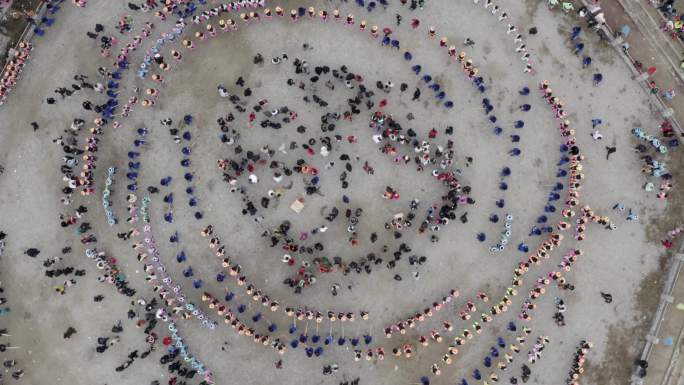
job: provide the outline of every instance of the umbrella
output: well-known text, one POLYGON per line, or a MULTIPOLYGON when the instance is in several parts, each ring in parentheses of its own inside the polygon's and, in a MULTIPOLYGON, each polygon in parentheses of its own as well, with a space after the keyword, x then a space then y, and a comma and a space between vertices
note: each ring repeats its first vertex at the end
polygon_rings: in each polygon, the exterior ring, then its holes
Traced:
POLYGON ((40 250, 39 250, 35 248, 28 248, 30 249, 26 250, 25 254, 33 258, 37 257, 40 253, 40 250))

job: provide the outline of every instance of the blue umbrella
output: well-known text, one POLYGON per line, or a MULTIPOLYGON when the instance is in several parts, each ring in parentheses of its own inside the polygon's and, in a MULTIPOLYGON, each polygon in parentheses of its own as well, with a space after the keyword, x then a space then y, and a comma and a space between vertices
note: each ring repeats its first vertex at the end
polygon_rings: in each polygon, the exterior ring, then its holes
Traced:
MULTIPOLYGON (((493 357, 497 357, 499 356, 499 352, 497 348, 495 347, 491 347, 490 349, 490 353, 493 357)), ((505 344, 504 345, 505 347, 505 344)))
POLYGON ((497 339, 497 343, 500 348, 505 348, 506 344, 504 339, 503 338, 499 336, 497 339))
POLYGON ((184 251, 181 251, 176 257, 178 263, 182 263, 182 262, 186 261, 187 258, 186 255, 184 251))
POLYGON ((369 345, 372 341, 372 336, 368 335, 364 335, 364 341, 366 345, 369 345))
POLYGON ((488 356, 486 356, 483 361, 484 366, 487 367, 491 367, 491 358, 488 356))

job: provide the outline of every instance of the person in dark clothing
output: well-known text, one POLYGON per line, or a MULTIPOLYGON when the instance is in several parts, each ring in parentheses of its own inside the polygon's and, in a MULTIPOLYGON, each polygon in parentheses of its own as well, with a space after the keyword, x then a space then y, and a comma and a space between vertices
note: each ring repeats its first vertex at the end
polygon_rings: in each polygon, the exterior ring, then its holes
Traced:
POLYGON ((610 304, 611 303, 612 303, 613 298, 611 294, 602 292, 600 292, 600 294, 606 303, 610 304))

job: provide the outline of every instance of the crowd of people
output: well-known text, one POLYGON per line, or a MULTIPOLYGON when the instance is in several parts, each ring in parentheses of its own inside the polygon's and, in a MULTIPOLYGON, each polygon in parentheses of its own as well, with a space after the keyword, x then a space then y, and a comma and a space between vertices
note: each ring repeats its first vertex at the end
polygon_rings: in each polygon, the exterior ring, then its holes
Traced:
POLYGON ((582 340, 579 345, 574 355, 573 360, 572 366, 567 380, 566 381, 566 385, 578 385, 579 381, 578 380, 580 376, 584 371, 583 367, 586 360, 586 356, 590 348, 593 346, 591 342, 587 342, 586 340, 582 340))
POLYGON ((20 42, 17 47, 18 48, 13 55, 10 53, 0 78, 0 106, 4 104, 10 91, 15 87, 28 58, 30 57, 30 53, 33 48, 32 44, 28 42, 20 42))
MULTIPOLYGON (((241 167, 245 167, 250 160, 256 162, 260 159, 248 158, 243 160, 241 165, 237 162, 233 161, 233 165, 239 169, 235 170, 238 172, 243 172, 239 168, 241 167)), ((254 204, 249 204, 250 200, 245 200, 247 204, 244 213, 254 215, 256 214, 256 208, 254 204)), ((258 183, 258 177, 252 173, 248 179, 251 184, 258 183)), ((219 88, 221 95, 227 97, 231 97, 228 93, 224 86, 219 88)), ((219 160, 219 166, 223 168, 227 168, 229 161, 225 160, 223 161, 219 160)), ((224 143, 231 142, 232 138, 226 135, 221 138, 225 138, 224 143)), ((291 265, 291 258, 285 258, 284 261, 291 265)), ((267 154, 273 151, 266 148, 263 153, 267 154)), ((230 178, 230 174, 227 178, 227 182, 229 182, 236 179, 230 178)), ((235 103, 240 99, 238 97, 231 100, 235 103)), ((388 193, 393 194, 394 192, 391 188, 388 189, 388 193)), ((557 115, 562 117, 562 110, 557 115)), ((470 64, 464 68, 467 69, 472 65, 470 64)), ((313 188, 312 193, 317 189, 313 188)), ((278 61, 274 60, 274 63, 277 63, 280 59, 278 61)), ((270 122, 266 122, 267 126, 270 122)), ((235 188, 236 192, 239 188, 235 188)), ((320 100, 315 102, 320 103, 320 100)), ((563 151, 567 151, 567 148, 563 151)), ((578 155, 576 153, 572 155, 578 155)), ((250 172, 253 170, 249 170, 250 172)), ((233 183, 234 185, 237 183, 233 183)))
MULTIPOLYGON (((367 89, 363 82, 363 76, 353 73, 345 66, 332 70, 326 66, 313 66, 297 57, 294 61, 295 73, 304 76, 312 75, 309 85, 324 81, 328 89, 358 89, 356 98, 348 100, 349 110, 339 113, 327 112, 321 115, 321 130, 325 136, 319 139, 321 143, 320 150, 316 150, 317 139, 313 136, 300 145, 297 141, 282 144, 277 151, 266 145, 257 150, 244 149, 239 143, 239 132, 232 126, 237 122, 233 113, 218 119, 221 143, 232 146, 239 159, 223 158, 217 162, 231 191, 241 193, 245 207, 242 214, 252 216, 256 223, 263 224, 265 216, 260 212, 276 205, 285 191, 292 188, 294 175, 304 177, 304 195, 320 194, 320 180, 336 166, 334 160, 318 167, 313 156, 320 155, 326 159, 333 151, 333 145, 339 149, 348 144, 353 147, 357 140, 356 136, 330 135, 334 130, 340 131, 339 120, 352 120, 354 115, 360 114, 363 105, 370 110, 376 103, 373 97, 376 91, 367 89), (263 165, 268 167, 274 181, 281 186, 269 190, 260 198, 250 195, 246 186, 259 184, 263 165), (309 159, 299 158, 293 166, 277 159, 280 154, 302 150, 309 159)), ((469 196, 470 186, 461 187, 450 168, 453 163, 453 141, 448 140, 446 146, 419 139, 415 131, 409 128, 404 135, 402 127, 391 115, 376 110, 369 125, 374 129, 373 142, 380 146, 381 152, 390 155, 396 164, 407 164, 412 160, 419 172, 431 165, 437 165, 445 171, 433 170, 433 176, 448 188, 449 204, 441 206, 431 205, 425 218, 418 228, 420 234, 430 229, 432 241, 437 241, 436 231, 458 217, 453 212, 459 203, 475 203, 469 196), (420 156, 401 155, 399 146, 412 147, 420 156)), ((383 264, 383 259, 372 254, 350 263, 344 263, 341 256, 331 259, 319 255, 326 252, 324 244, 318 240, 329 228, 341 212, 345 213, 349 245, 354 246, 361 242, 357 229, 362 218, 363 208, 352 206, 341 210, 334 206, 321 212, 326 223, 309 230, 293 231, 291 222, 285 221, 275 228, 263 230, 262 236, 270 239, 271 247, 280 245, 286 253, 282 262, 295 267, 297 259, 304 258, 300 265, 311 276, 313 267, 324 273, 340 270, 345 275, 352 271, 371 273, 373 265, 383 264), (312 262, 303 256, 298 258, 293 254, 314 254, 312 262), (306 240, 314 240, 314 244, 305 244, 306 240)), ((297 114, 285 105, 268 111, 268 99, 260 99, 249 113, 250 122, 256 119, 257 114, 265 114, 266 118, 261 121, 260 126, 278 129, 295 121, 297 114)), ((385 226, 396 240, 400 239, 415 218, 419 203, 416 198, 409 203, 409 214, 397 213, 385 226)), ((244 97, 222 91, 223 95, 233 103, 237 115, 248 112, 242 106, 249 103, 251 92, 240 77, 235 84, 243 89, 244 97)), ((338 157, 345 164, 340 176, 342 190, 349 188, 348 178, 353 169, 351 156, 345 152, 338 157)), ((385 265, 390 269, 394 268, 402 253, 411 251, 410 246, 403 242, 394 254, 395 258, 385 265)), ((298 293, 311 283, 308 279, 292 278, 286 281, 298 293)), ((385 104, 393 85, 388 81, 375 84, 383 93, 385 104)), ((319 95, 304 95, 304 101, 324 105, 328 104, 319 95)), ((296 80, 289 78, 286 84, 308 89, 308 79, 296 80)), ((399 199, 399 194, 389 185, 382 196, 387 199, 399 199)), ((409 265, 424 264, 428 257, 413 255, 409 257, 409 265)), ((365 160, 363 172, 370 175, 372 167, 365 160)), ((372 244, 379 239, 376 231, 368 235, 372 244)), ((301 134, 307 134, 306 126, 300 125, 296 130, 301 134)), ((343 194, 343 203, 350 204, 349 198, 343 194)), ((401 93, 407 89, 406 83, 401 85, 401 93)), ((389 246, 384 245, 382 253, 388 252, 389 246)), ((447 128, 446 132, 453 133, 453 128, 447 128)))
MULTIPOLYGON (((348 99, 345 111, 321 114, 321 134, 314 134, 301 142, 293 141, 276 149, 266 145, 259 149, 246 149, 240 143, 240 133, 234 123, 235 117, 232 113, 218 119, 220 142, 233 148, 236 157, 219 159, 217 163, 230 190, 239 193, 244 205, 243 215, 251 217, 258 226, 266 225, 264 212, 275 206, 286 190, 294 188, 294 177, 301 177, 304 182, 303 195, 322 195, 321 180, 326 172, 332 173, 337 161, 329 161, 319 167, 309 158, 319 155, 326 161, 329 154, 345 146, 354 146, 359 139, 354 135, 342 136, 340 126, 346 121, 362 118, 364 106, 369 116, 370 137, 381 153, 397 165, 416 168, 417 172, 428 171, 445 191, 440 203, 422 203, 426 208, 424 217, 419 217, 421 202, 416 198, 411 198, 407 205, 408 213, 399 212, 385 222, 386 238, 374 232, 360 234, 360 226, 363 215, 363 208, 355 203, 351 204, 349 197, 344 193, 341 198, 345 206, 324 207, 319 223, 304 229, 295 228, 289 220, 263 230, 263 236, 271 243, 271 247, 280 247, 283 251, 283 263, 296 269, 297 273, 283 282, 297 292, 316 283, 316 274, 340 271, 345 275, 355 271, 359 274, 363 272, 370 274, 374 266, 383 264, 389 269, 394 269, 406 253, 409 266, 415 267, 426 263, 428 257, 412 253, 412 246, 404 235, 409 228, 414 228, 419 234, 428 233, 432 242, 439 242, 438 231, 457 219, 463 223, 467 223, 467 214, 456 214, 457 207, 475 203, 469 186, 461 185, 461 170, 455 168, 453 142, 448 136, 453 134, 453 127, 446 127, 443 135, 436 127, 427 131, 427 139, 410 128, 405 131, 399 121, 403 119, 387 112, 388 100, 396 94, 392 81, 388 79, 379 80, 373 88, 361 74, 354 72, 344 65, 334 69, 324 65, 315 66, 298 57, 291 60, 296 74, 285 83, 295 91, 305 91, 304 101, 313 106, 328 107, 328 101, 321 95, 307 92, 317 83, 325 85, 329 90, 340 89, 351 93, 352 97, 348 99), (324 256, 328 251, 321 238, 342 214, 344 224, 349 234, 348 240, 349 246, 355 246, 367 237, 372 244, 382 237, 394 241, 399 245, 382 245, 382 255, 390 253, 391 257, 382 258, 372 253, 348 263, 341 257, 328 258, 324 256), (268 176, 280 186, 260 196, 252 195, 250 188, 268 176), (288 153, 300 151, 303 155, 292 164, 278 158, 280 153, 288 153), (266 169, 267 176, 261 174, 266 169)), ((187 302, 177 282, 173 282, 161 260, 154 239, 151 234, 151 220, 149 212, 150 197, 137 202, 138 180, 141 164, 140 159, 145 146, 146 128, 140 128, 133 148, 128 154, 128 168, 124 176, 131 182, 127 187, 129 193, 127 198, 129 215, 127 222, 132 224, 131 230, 119 233, 121 240, 132 242, 154 291, 164 300, 164 305, 174 311, 167 311, 154 299, 148 303, 141 299, 136 304, 145 307, 139 318, 136 311, 132 318, 137 318, 141 325, 148 323, 145 332, 149 349, 139 355, 137 350, 132 351, 125 362, 115 369, 122 372, 138 358, 144 358, 156 348, 157 335, 154 331, 158 319, 165 321, 173 335, 172 340, 164 340, 163 344, 169 346, 167 354, 162 357, 162 364, 173 362, 168 368, 172 373, 177 371, 179 377, 191 378, 197 373, 205 375, 205 381, 212 382, 211 374, 199 361, 192 358, 192 365, 188 369, 182 366, 183 358, 191 357, 187 351, 187 347, 175 348, 177 343, 183 345, 182 340, 177 333, 174 322, 177 316, 184 318, 198 318, 206 327, 217 326, 197 307, 187 302), (142 233, 137 227, 138 209, 142 217, 142 233)), ((78 75, 74 79, 81 82, 80 88, 73 91, 63 86, 55 91, 64 98, 84 88, 107 94, 108 102, 98 105, 87 100, 83 105, 86 114, 92 110, 103 116, 95 119, 85 144, 85 150, 79 149, 78 135, 85 126, 85 120, 80 118, 75 119, 70 129, 53 141, 63 147, 65 154, 61 168, 66 185, 61 202, 68 206, 75 200, 72 194, 79 191, 84 196, 94 194, 94 172, 96 167, 98 146, 103 131, 108 124, 118 127, 119 122, 113 120, 119 117, 125 117, 138 105, 149 107, 154 106, 161 90, 154 86, 146 89, 139 105, 137 98, 140 90, 134 91, 128 102, 119 108, 119 79, 129 67, 128 54, 141 46, 143 39, 151 36, 154 25, 147 23, 140 34, 131 40, 117 57, 114 70, 100 67, 100 73, 107 85, 98 82, 95 86, 86 83, 86 75, 78 75), (83 165, 80 175, 76 170, 82 159, 83 165)), ((323 355, 324 347, 315 344, 352 345, 356 360, 384 360, 385 351, 384 346, 371 346, 372 338, 371 333, 346 338, 343 333, 334 339, 332 331, 322 338, 318 334, 318 324, 325 320, 329 322, 353 322, 357 316, 352 312, 321 311, 283 306, 282 310, 293 322, 288 330, 294 339, 288 340, 274 336, 278 326, 275 322, 269 322, 257 309, 251 316, 251 321, 237 318, 250 306, 243 303, 232 309, 228 304, 236 295, 228 290, 223 303, 208 292, 204 292, 201 299, 239 334, 252 338, 255 343, 270 346, 282 355, 288 347, 295 349, 301 344, 306 355, 310 357, 323 355), (316 325, 316 334, 309 338, 306 326, 303 333, 297 326, 297 321, 313 321, 316 325), (262 324, 271 334, 258 332, 257 324, 262 324), (368 346, 365 351, 356 348, 362 340, 368 346)), ((571 223, 564 221, 575 215, 573 210, 579 203, 580 182, 583 178, 581 161, 583 157, 575 143, 574 130, 570 129, 562 103, 552 92, 548 83, 544 82, 540 86, 543 96, 552 107, 554 114, 560 123, 560 133, 565 143, 561 146, 561 160, 558 167, 567 166, 569 170, 559 169, 557 178, 568 177, 567 189, 561 184, 556 184, 545 207, 546 215, 555 212, 554 201, 562 200, 561 193, 567 190, 565 206, 562 212, 564 218, 556 226, 548 225, 546 216, 538 221, 541 228, 534 227, 529 235, 549 234, 549 238, 516 269, 512 285, 498 304, 491 307, 490 314, 482 313, 472 325, 472 329, 465 329, 461 336, 457 336, 440 363, 434 363, 431 367, 432 375, 440 375, 442 365, 451 363, 460 346, 482 331, 482 325, 491 321, 492 317, 506 311, 522 282, 521 276, 528 271, 531 264, 538 264, 544 259, 548 259, 552 250, 564 239, 559 232, 571 228, 571 223)), ((238 116, 245 114, 250 123, 258 124, 262 127, 276 130, 297 124, 298 113, 286 105, 277 105, 267 99, 259 99, 254 104, 251 89, 241 77, 236 83, 241 95, 231 92, 223 85, 218 86, 219 96, 230 101, 238 116)), ((136 294, 135 290, 128 288, 125 276, 116 265, 117 260, 96 249, 97 238, 83 217, 88 210, 85 206, 80 205, 73 214, 61 214, 60 219, 62 227, 75 226, 83 244, 88 246, 87 256, 96 260, 97 268, 104 271, 97 279, 115 285, 120 293, 132 297, 136 294)), ((216 275, 217 282, 223 282, 227 275, 234 278, 237 285, 245 288, 246 293, 257 304, 268 307, 274 312, 281 308, 277 300, 270 298, 248 280, 235 260, 225 256, 226 248, 214 231, 213 226, 206 226, 201 234, 210 238, 209 247, 221 259, 224 270, 216 275)), ((164 35, 165 42, 178 41, 187 27, 183 18, 195 14, 195 9, 184 1, 169 1, 160 7, 153 1, 148 1, 141 7, 128 5, 132 11, 143 9, 155 12, 155 16, 163 21, 173 13, 182 18, 175 25, 174 34, 164 35)), ((145 79, 150 72, 150 80, 160 84, 166 81, 164 72, 176 67, 183 60, 180 51, 171 50, 172 60, 167 60, 161 52, 162 44, 158 44, 156 50, 147 51, 149 60, 137 75, 145 79)), ((458 291, 454 289, 449 294, 434 302, 431 307, 400 322, 384 328, 385 337, 400 336, 444 307, 450 305, 458 296, 458 291)), ((210 24, 201 24, 232 10, 238 10, 247 6, 259 7, 264 3, 241 1, 206 11, 189 19, 201 29, 193 35, 197 42, 218 35, 217 29, 210 24)), ((415 341, 402 343, 391 349, 393 356, 410 358, 420 346, 426 346, 433 342, 439 342, 454 329, 451 321, 445 318, 441 322, 442 330, 435 329, 416 337, 415 341)), ((504 370, 513 361, 513 353, 517 353, 530 332, 528 328, 523 328, 524 333, 517 337, 517 344, 507 344, 501 336, 483 361, 485 367, 491 367, 495 358, 503 358, 496 363, 498 369, 504 370), (500 350, 510 348, 511 353, 500 350)), ((544 286, 553 281, 561 289, 572 289, 560 272, 550 272, 548 276, 539 278, 528 299, 524 301, 520 319, 530 320, 529 311, 535 307, 533 300, 544 293, 544 286)), ((457 54, 455 46, 448 46, 446 38, 442 38, 439 43, 458 63, 479 92, 484 92, 484 80, 472 61, 463 53, 457 54)), ((181 166, 187 168, 191 166, 191 134, 189 130, 181 133, 178 128, 170 128, 170 134, 176 143, 181 144, 181 166)), ((445 107, 450 108, 449 101, 443 87, 417 65, 413 65, 412 69, 433 93, 435 98, 445 107)), ((55 278, 69 275, 81 276, 86 272, 69 267, 58 267, 62 257, 45 260, 46 276, 55 278)), ((196 210, 194 216, 198 221, 203 218, 193 182, 193 173, 189 170, 183 174, 186 182, 185 190, 189 205, 196 210)), ((352 157, 344 151, 340 157, 340 192, 350 187, 349 175, 353 172, 352 157)), ((522 54, 522 61, 526 63, 525 72, 532 72, 531 59, 521 35, 517 33, 517 28, 509 24, 507 33, 515 34, 516 52, 522 54)), ((479 293, 477 297, 482 303, 475 304, 474 300, 468 299, 458 313, 462 321, 467 321, 477 311, 476 307, 489 301, 487 294, 479 293)), ((112 329, 113 336, 102 336, 97 340, 96 352, 103 353, 120 339, 115 335, 122 331, 120 324, 112 329)), ((113 213, 109 190, 113 183, 106 183, 103 198, 103 203, 110 226, 118 223, 113 213)), ((540 337, 532 350, 528 351, 528 360, 532 364, 541 357, 541 353, 549 341, 547 337, 540 337)), ((577 223, 575 239, 582 240, 586 221, 597 217, 583 207, 582 214, 577 223)), ((318 16, 324 21, 329 17, 326 11, 313 12, 300 7, 289 14, 294 22, 308 13, 312 17, 318 16)), ((109 57, 111 48, 119 43, 115 37, 103 36, 100 41, 102 57, 109 57)), ((164 197, 165 209, 164 220, 173 223, 173 193, 169 191, 164 197)), ((387 186, 379 195, 388 200, 406 199, 396 187, 387 186)), ((508 14, 488 0, 483 5, 502 22, 508 21, 508 14)), ((554 319, 559 325, 564 323, 565 302, 557 298, 554 319)), ((565 255, 559 266, 567 272, 582 252, 565 255)), ((193 285, 197 290, 202 288, 202 279, 194 279, 193 267, 189 265, 183 271, 184 277, 193 279, 193 285)), ((387 27, 382 31, 388 46, 399 48, 399 42, 387 27)), ((586 351, 582 345, 576 356, 573 371, 580 372, 586 351)), ((132 31, 131 19, 124 17, 119 22, 119 33, 126 34, 132 31)), ((239 20, 218 21, 219 30, 236 30, 239 20)), ((243 22, 259 21, 261 16, 256 12, 248 12, 240 16, 243 22)), ((374 175, 374 167, 366 160, 361 171, 367 175, 374 175)), ((189 53, 195 49, 195 43, 188 38, 181 41, 189 53)), ((496 117, 488 114, 494 109, 489 103, 482 102, 492 124, 496 123, 496 117)), ((66 287, 75 285, 75 280, 69 280, 55 289, 64 295, 66 287)), ((270 60, 275 65, 289 61, 289 57, 285 54, 270 60)), ((357 5, 372 11, 375 3, 356 0, 357 5)), ((522 365, 523 381, 532 373, 527 365, 522 365)), ((96 26, 91 38, 96 39, 105 28, 96 26)), ((495 382, 499 380, 497 373, 493 372, 484 380, 495 382)), ((413 94, 413 101, 420 101, 421 90, 417 87, 413 94)), ((299 134, 307 135, 307 127, 300 125, 296 129, 299 134)), ((423 6, 422 1, 411 1, 410 9, 423 6)), ((484 378, 476 368, 472 376, 476 381, 484 378)), ((168 177, 161 181, 161 186, 170 186, 172 178, 168 177)), ((408 85, 403 82, 398 88, 402 94, 408 90, 408 85)), ((368 312, 358 311, 359 317, 363 320, 368 319, 368 312)), ((188 257, 183 253, 177 256, 177 262, 184 262, 188 257)), ((585 57, 582 62, 585 67, 591 65, 591 57, 585 57)), ((517 248, 526 254, 530 251, 524 243, 517 248)), ((277 16, 288 15, 279 7, 274 10, 277 16)), ((170 238, 170 242, 177 243, 179 236, 177 231, 170 238)), ((113 182, 115 172, 110 167, 107 177, 113 182)), ((521 129, 525 123, 520 120, 515 123, 515 129, 521 129)), ((154 194, 160 190, 150 185, 147 192, 154 194)), ((530 104, 522 104, 519 109, 529 112, 530 104)), ((331 18, 345 20, 338 13, 332 12, 331 18)), ((405 51, 403 59, 410 61, 413 55, 405 51)), ((511 156, 519 156, 520 150, 515 148, 511 150, 511 156)), ((262 15, 270 19, 270 9, 264 9, 262 15)), ((353 16, 347 16, 346 24, 354 24, 353 16)), ((254 58, 256 64, 264 61, 260 54, 254 58)), ((610 225, 602 217, 595 221, 604 225, 610 225)), ((507 217, 505 223, 508 230, 513 219, 507 217)), ((436 33, 433 26, 427 36, 435 37, 436 33)), ((371 26, 369 32, 379 34, 376 26, 371 26)), ((171 117, 161 123, 171 127, 171 117)), ((363 22, 357 25, 362 31, 367 27, 363 22)), ((189 125, 193 119, 186 116, 184 122, 189 125)), ((393 278, 398 281, 403 277, 398 273, 393 278)), ((517 384, 517 378, 513 377, 509 383, 517 384)), ((420 275, 416 270, 413 275, 417 280, 420 275)), ((323 371, 335 372, 331 366, 323 371)), ((581 53, 582 48, 576 48, 577 54, 581 53)), ((379 1, 384 8, 387 2, 379 1)), ((333 286, 334 293, 340 288, 333 286)), ((402 21, 397 16, 397 25, 402 21)), ((461 383, 468 384, 464 378, 461 383)), ((502 237, 499 246, 504 243, 502 237)), ((402 0, 402 5, 409 2, 402 0)), ((472 157, 467 163, 472 163, 472 157)))

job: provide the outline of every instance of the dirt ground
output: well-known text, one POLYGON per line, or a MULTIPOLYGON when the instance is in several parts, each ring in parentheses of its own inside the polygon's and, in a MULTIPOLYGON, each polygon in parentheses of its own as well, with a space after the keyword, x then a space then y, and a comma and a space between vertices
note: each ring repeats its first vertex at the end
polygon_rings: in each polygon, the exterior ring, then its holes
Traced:
MULTIPOLYGON (((247 305, 239 318, 263 334, 271 322, 279 327, 271 334, 288 345, 283 357, 268 347, 257 345, 221 321, 215 331, 202 327, 197 319, 178 320, 178 329, 193 355, 213 372, 217 384, 336 384, 360 377, 360 384, 415 384, 425 375, 432 384, 475 383, 472 371, 496 372, 504 385, 526 362, 533 371, 528 384, 563 384, 580 340, 593 341, 581 383, 598 385, 627 383, 660 294, 666 259, 660 241, 681 215, 681 150, 673 149, 667 157, 651 155, 666 162, 675 179, 667 202, 642 189, 646 181, 660 182, 644 174, 631 129, 636 126, 656 135, 660 121, 640 88, 631 81, 628 68, 595 36, 584 31, 579 38, 595 62, 584 70, 568 39, 572 22, 536 2, 498 1, 520 32, 536 25, 540 33, 524 37, 536 71, 527 75, 507 26, 479 4, 427 1, 424 9, 412 11, 396 2, 369 12, 351 2, 317 1, 312 6, 356 15, 353 28, 336 21, 265 19, 203 42, 191 36, 203 26, 189 25, 186 34, 199 46, 192 52, 175 42, 162 49, 167 59, 174 48, 184 55, 160 86, 134 76, 152 39, 130 55, 131 67, 119 84, 119 99, 123 105, 134 88, 158 87, 162 93, 153 108, 136 107, 117 129, 107 125, 98 145, 95 193, 66 206, 60 203, 62 150, 52 141, 66 131, 74 118, 83 118, 89 127, 96 114, 82 109, 83 101, 105 102, 107 97, 86 89, 64 100, 52 90, 71 85, 74 74, 87 74, 91 82, 102 81, 96 69, 113 64, 100 56, 98 44, 84 35, 100 22, 125 45, 149 19, 155 24, 153 39, 172 29, 174 16, 162 23, 150 12, 131 12, 124 3, 92 0, 85 9, 65 4, 58 23, 38 43, 17 87, 0 110, 0 222, 0 229, 8 234, 0 276, 11 311, 0 320, 9 330, 9 345, 19 347, 2 354, 17 361, 17 367, 5 372, 4 383, 18 382, 8 376, 19 367, 26 371, 20 382, 35 384, 168 384, 169 374, 160 362, 163 346, 121 372, 114 371, 132 350, 145 351, 145 334, 126 313, 143 311, 131 300, 156 296, 131 245, 144 237, 122 242, 115 233, 127 231, 126 168, 138 127, 150 130, 141 148, 137 198, 149 195, 152 232, 167 270, 187 297, 214 320, 222 321, 201 299, 203 291, 222 299, 227 291, 236 293, 229 306, 247 305), (382 110, 423 139, 434 126, 439 146, 452 139, 460 182, 471 187, 474 204, 458 208, 456 220, 438 231, 416 232, 429 204, 440 202, 445 189, 428 174, 412 165, 398 165, 371 141, 370 117, 377 107, 363 109, 352 121, 340 120, 333 133, 320 132, 322 114, 343 111, 354 94, 340 81, 333 90, 321 84, 301 89, 287 85, 287 79, 308 82, 311 77, 295 73, 294 59, 305 59, 311 66, 347 67, 388 104, 382 110), (452 365, 441 364, 449 342, 503 296, 517 264, 528 256, 516 248, 521 241, 535 251, 542 238, 528 235, 541 214, 557 178, 561 139, 552 111, 536 90, 540 81, 548 79, 563 102, 584 158, 581 202, 618 225, 614 231, 590 223, 585 241, 575 241, 571 229, 543 266, 532 266, 507 312, 488 323, 460 352, 452 365), (265 144, 275 151, 271 159, 293 165, 300 157, 320 170, 320 194, 304 195, 301 177, 265 210, 257 202, 277 185, 268 169, 256 171, 261 182, 249 185, 242 174, 240 183, 259 209, 259 221, 240 213, 246 203, 224 183, 216 159, 240 159, 233 145, 221 144, 217 119, 233 113, 241 147, 258 153, 265 144), (295 268, 281 262, 284 252, 260 235, 289 219, 295 236, 326 223, 322 216, 335 205, 342 212, 326 233, 307 236, 325 246, 325 256, 339 256, 346 264, 373 253, 385 260, 369 274, 316 274, 317 283, 297 294, 283 283, 303 261, 320 255, 298 254, 295 268), (218 281, 221 263, 199 232, 210 223, 247 279, 284 306, 370 313, 370 320, 351 323, 298 321, 296 334, 287 333, 294 320, 282 312, 259 307, 231 277, 218 281), (59 213, 70 214, 80 204, 86 205, 97 248, 115 257, 136 295, 128 298, 95 278, 101 273, 88 257, 74 227, 60 228, 59 213), (302 345, 290 345, 304 331, 349 339, 371 334, 374 347, 385 347, 385 360, 354 360, 353 346, 324 346, 323 356, 308 358, 302 345), (577 288, 570 293, 549 285, 528 322, 517 319, 522 303, 538 278, 558 269, 565 253, 575 247, 585 251, 565 276, 577 288), (286 106, 298 116, 278 130, 258 126, 215 91, 220 84, 245 99, 248 109, 265 97, 268 110, 286 106), (533 331, 506 371, 484 366, 483 360, 499 337, 515 342, 515 334, 505 328, 510 320, 533 331), (455 287, 462 295, 432 318, 404 334, 385 337, 382 329, 428 307, 455 287), (43 262, 66 246, 73 248, 56 267, 72 266, 87 271, 63 296, 54 291, 66 278, 46 278, 43 262), (481 95, 437 42, 443 36, 473 59, 488 88, 481 95), (398 212, 408 213, 411 198, 421 200, 413 226, 397 241, 384 225, 398 212), (392 38, 401 41, 401 50, 385 47, 357 27, 361 20, 393 29, 392 38), (108 226, 101 201, 107 167, 118 167, 110 201, 120 224, 108 226), (488 220, 492 213, 503 219, 508 212, 514 216, 510 242, 503 253, 489 253, 505 224, 488 220), (180 127, 193 137, 175 144, 160 119, 171 117, 176 128, 185 114, 193 115, 193 123, 180 127), (418 63, 455 105, 449 110, 410 68, 418 63), (384 266, 402 241, 428 263, 409 265, 407 252, 392 270, 384 266), (364 209, 358 223, 359 245, 350 246, 344 209, 364 209), (471 322, 461 321, 458 311, 480 291, 488 293, 490 304, 480 302, 471 322), (120 342, 101 354, 96 351, 98 336, 114 337, 111 327, 120 320, 124 329, 120 342), (527 363, 527 353, 542 334, 551 340, 536 364, 527 363), (321 137, 337 133, 343 137, 327 158, 319 153, 321 137), (123 36, 113 28, 122 14, 133 15, 133 33, 123 36), (392 357, 391 348, 407 343, 417 345, 412 359, 392 357), (566 327, 553 323, 555 297, 564 299, 566 327), (419 347, 418 339, 438 329, 445 341, 419 347), (592 119, 601 118, 602 142, 591 139, 592 119), (305 210, 296 215, 288 207, 300 194, 305 196, 305 210), (496 124, 483 113, 482 98, 495 105, 496 124), (401 193, 397 202, 380 198, 387 185, 401 193), (503 166, 512 169, 506 191, 499 188, 503 166), (639 217, 628 222, 626 212, 611 209, 619 201, 639 217), (191 149, 189 168, 180 165, 183 145, 191 149), (374 84, 391 80, 395 86, 387 95, 374 84), (307 154, 300 145, 313 137, 315 155, 307 154), (592 74, 601 72, 605 80, 599 87, 592 86, 592 74), (326 108, 307 101, 315 94, 327 101, 326 108), (324 365, 339 364, 337 373, 322 375, 324 365), (42 250, 36 259, 23 254, 31 246, 42 250), (439 362, 442 375, 431 375, 431 364, 439 362), (190 185, 199 204, 188 206, 190 185), (69 326, 78 331, 68 340, 62 336, 69 326), (454 331, 443 330, 440 319, 453 323, 454 331), (362 171, 365 161, 376 170, 372 176, 362 171), (612 293, 613 303, 605 303, 599 292, 612 293), (186 170, 195 173, 191 184, 182 179, 186 170), (410 100, 415 88, 423 90, 420 100, 410 100), (288 59, 274 65, 270 60, 285 53, 288 59), (174 177, 169 187, 159 185, 164 176, 174 177), (349 188, 341 188, 341 173, 346 172, 349 188), (525 85, 533 91, 527 97, 517 93, 525 85), (436 27, 437 38, 428 38, 428 26, 436 27), (162 191, 148 195, 145 187, 154 185, 162 191), (263 54, 264 64, 253 64, 255 54, 263 54), (473 47, 462 47, 466 36, 476 42, 473 47), (175 262, 181 250, 188 256, 184 263, 175 262), (508 155, 513 146, 522 150, 519 157, 508 155), (518 118, 526 122, 522 129, 512 128, 518 118), (494 203, 502 197, 507 202, 503 210, 494 203), (606 160, 606 146, 618 149, 606 160), (420 19, 419 29, 409 25, 412 18, 420 19), (380 236, 375 244, 368 239, 373 231, 380 236), (532 111, 522 112, 518 106, 529 103, 532 111), (162 219, 172 209, 173 224, 162 219), (500 136, 492 134, 495 125, 504 129, 500 136), (196 279, 204 281, 201 290, 192 286, 196 279), (44 101, 51 95, 58 100, 53 106, 44 101), (161 200, 173 192, 173 205, 161 200), (297 150, 286 147, 292 140, 300 144, 297 150), (352 134, 359 140, 354 145, 345 139, 352 134), (511 143, 513 133, 521 136, 520 143, 511 143), (333 297, 330 287, 339 284, 338 294, 333 297), (467 211, 467 224, 457 220, 467 211), (283 369, 273 366, 282 357, 283 369), (485 232, 485 243, 475 237, 485 232), (176 232, 179 242, 168 240, 176 232)), ((170 334, 162 322, 154 331, 160 339, 170 334)), ((561 220, 559 210, 547 219, 553 224, 561 220)), ((286 13, 298 2, 284 2, 286 13)))

